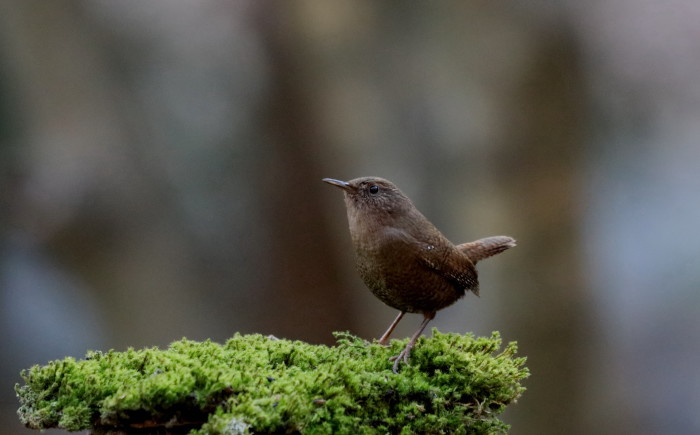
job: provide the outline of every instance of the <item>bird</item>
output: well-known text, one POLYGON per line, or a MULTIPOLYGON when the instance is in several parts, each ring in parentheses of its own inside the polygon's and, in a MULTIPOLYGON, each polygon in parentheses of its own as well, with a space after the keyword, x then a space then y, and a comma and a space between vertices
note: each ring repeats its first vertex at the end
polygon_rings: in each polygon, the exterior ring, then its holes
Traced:
POLYGON ((493 236, 466 243, 454 245, 418 210, 410 199, 391 182, 379 177, 361 177, 346 181, 325 177, 322 181, 343 190, 351 238, 355 253, 356 268, 365 284, 377 298, 387 305, 400 311, 377 343, 388 346, 390 335, 406 313, 416 313, 424 315, 422 322, 403 350, 389 359, 394 362, 392 372, 397 373, 401 362, 408 365, 410 353, 420 335, 439 310, 451 305, 470 291, 479 296, 478 274, 475 266, 479 261, 500 253, 517 245, 514 238, 507 236, 493 236))

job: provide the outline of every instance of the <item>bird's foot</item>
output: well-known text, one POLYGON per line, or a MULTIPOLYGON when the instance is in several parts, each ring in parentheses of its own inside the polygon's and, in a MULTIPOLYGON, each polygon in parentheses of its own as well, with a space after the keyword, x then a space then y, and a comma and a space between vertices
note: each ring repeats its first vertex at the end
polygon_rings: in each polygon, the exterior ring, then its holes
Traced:
POLYGON ((408 360, 410 353, 411 349, 410 347, 406 347, 401 353, 397 355, 392 357, 388 360, 393 361, 394 361, 393 368, 393 372, 397 374, 398 374, 398 369, 399 365, 403 360, 403 363, 409 366, 408 360))

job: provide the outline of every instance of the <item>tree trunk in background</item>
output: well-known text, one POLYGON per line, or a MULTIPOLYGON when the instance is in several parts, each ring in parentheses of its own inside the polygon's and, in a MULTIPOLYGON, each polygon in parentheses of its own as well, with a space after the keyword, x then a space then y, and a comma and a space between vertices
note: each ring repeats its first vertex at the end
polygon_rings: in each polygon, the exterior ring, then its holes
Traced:
POLYGON ((589 355, 594 340, 591 313, 591 295, 583 274, 581 230, 583 210, 582 164, 584 159, 583 114, 584 85, 579 68, 579 60, 573 39, 560 34, 555 38, 541 38, 540 50, 531 61, 532 68, 525 72, 510 101, 511 109, 507 138, 499 159, 504 164, 496 166, 500 196, 505 199, 504 211, 510 220, 509 227, 518 241, 517 258, 505 278, 507 293, 503 296, 501 318, 507 340, 518 340, 521 353, 527 356, 532 378, 525 383, 528 389, 521 403, 507 411, 506 421, 513 424, 514 433, 562 434, 587 433, 581 429, 586 406, 582 401, 589 355))
MULTIPOLYGON (((260 266, 264 272, 261 276, 264 294, 259 297, 259 303, 264 305, 260 330, 271 330, 288 338, 306 340, 317 343, 334 343, 333 331, 353 329, 355 318, 349 307, 349 290, 339 278, 338 261, 334 260, 333 238, 329 236, 328 210, 324 207, 323 192, 329 187, 320 181, 327 175, 319 158, 324 145, 310 90, 314 85, 308 76, 303 74, 304 55, 298 40, 302 30, 291 13, 295 6, 272 2, 264 2, 257 5, 255 22, 267 56, 270 73, 267 97, 261 115, 261 136, 265 149, 259 179, 251 180, 251 185, 258 189, 266 221, 268 244, 260 266)), ((338 207, 342 207, 342 199, 338 197, 338 207)))

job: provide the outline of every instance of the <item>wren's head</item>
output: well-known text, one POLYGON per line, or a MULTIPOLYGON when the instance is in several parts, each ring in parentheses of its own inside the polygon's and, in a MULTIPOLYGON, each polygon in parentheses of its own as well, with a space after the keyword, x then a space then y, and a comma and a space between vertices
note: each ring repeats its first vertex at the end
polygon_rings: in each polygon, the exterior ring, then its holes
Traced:
POLYGON ((323 181, 343 189, 348 215, 351 221, 357 219, 364 220, 370 217, 380 222, 397 218, 411 211, 414 207, 411 201, 392 183, 385 179, 377 177, 361 177, 346 182, 334 179, 326 178, 323 181))

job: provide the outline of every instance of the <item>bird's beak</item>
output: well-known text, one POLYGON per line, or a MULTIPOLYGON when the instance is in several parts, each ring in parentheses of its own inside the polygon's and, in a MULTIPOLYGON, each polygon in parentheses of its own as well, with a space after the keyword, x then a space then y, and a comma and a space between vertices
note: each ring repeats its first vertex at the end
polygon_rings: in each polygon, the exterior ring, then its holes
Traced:
POLYGON ((330 178, 323 178, 322 181, 348 191, 351 191, 352 189, 351 185, 348 182, 330 178))

